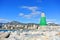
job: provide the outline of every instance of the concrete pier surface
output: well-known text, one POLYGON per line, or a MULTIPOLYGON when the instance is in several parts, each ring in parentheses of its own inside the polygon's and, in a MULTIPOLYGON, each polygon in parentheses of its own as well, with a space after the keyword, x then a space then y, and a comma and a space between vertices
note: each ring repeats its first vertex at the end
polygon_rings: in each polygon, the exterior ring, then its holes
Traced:
POLYGON ((0 40, 4 40, 9 37, 10 33, 11 32, 0 32, 0 40))
POLYGON ((18 31, 14 31, 13 33, 13 31, 9 32, 0 32, 0 40, 60 40, 60 31, 54 31, 52 30, 53 31, 46 30, 48 31, 41 30, 43 31, 39 30, 32 30, 26 31, 28 30, 24 31, 26 30, 20 31, 19 29, 18 31))

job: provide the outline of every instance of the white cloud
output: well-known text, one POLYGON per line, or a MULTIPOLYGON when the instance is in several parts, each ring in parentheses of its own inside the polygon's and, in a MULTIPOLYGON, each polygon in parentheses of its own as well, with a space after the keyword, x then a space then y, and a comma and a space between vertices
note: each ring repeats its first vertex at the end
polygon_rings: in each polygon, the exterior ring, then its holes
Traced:
POLYGON ((56 23, 56 19, 47 19, 47 23, 56 23))
POLYGON ((21 16, 21 17, 30 19, 32 16, 31 14, 25 15, 24 13, 20 13, 19 16, 21 16))
POLYGON ((8 21, 6 19, 0 18, 0 21, 4 20, 8 21))
POLYGON ((24 8, 28 9, 32 11, 34 11, 38 9, 38 7, 34 6, 29 7, 31 6, 22 6, 22 8, 24 8))
POLYGON ((40 15, 41 11, 37 11, 38 9, 38 7, 34 6, 31 7, 27 6, 22 6, 22 8, 25 8, 31 10, 31 11, 32 12, 27 15, 23 14, 25 13, 20 13, 19 16, 23 16, 22 17, 30 19, 30 18, 35 17, 38 15, 40 15))
POLYGON ((36 12, 33 12, 30 14, 34 15, 38 15, 42 12, 38 11, 34 11, 36 12))
POLYGON ((20 13, 19 16, 24 16, 24 13, 20 13))
POLYGON ((40 15, 41 12, 37 11, 35 12, 33 12, 27 15, 23 14, 25 13, 20 13, 19 16, 26 18, 30 18, 35 17, 39 15, 40 15))
POLYGON ((0 18, 0 22, 7 22, 12 21, 7 19, 2 18, 0 18))

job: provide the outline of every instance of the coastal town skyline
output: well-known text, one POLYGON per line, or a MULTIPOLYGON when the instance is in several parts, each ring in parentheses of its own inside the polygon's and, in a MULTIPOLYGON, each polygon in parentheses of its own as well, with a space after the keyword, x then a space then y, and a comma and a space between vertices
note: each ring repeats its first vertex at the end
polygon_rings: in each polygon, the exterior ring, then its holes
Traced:
POLYGON ((25 23, 39 23, 40 22, 40 18, 41 16, 40 15, 42 11, 46 14, 46 20, 50 22, 60 23, 60 22, 59 19, 60 21, 59 17, 60 19, 59 14, 60 16, 59 12, 60 13, 59 9, 60 11, 60 7, 59 3, 60 5, 60 0, 35 0, 37 1, 33 0, 0 0, 0 22, 4 22, 13 21, 13 20, 25 23))

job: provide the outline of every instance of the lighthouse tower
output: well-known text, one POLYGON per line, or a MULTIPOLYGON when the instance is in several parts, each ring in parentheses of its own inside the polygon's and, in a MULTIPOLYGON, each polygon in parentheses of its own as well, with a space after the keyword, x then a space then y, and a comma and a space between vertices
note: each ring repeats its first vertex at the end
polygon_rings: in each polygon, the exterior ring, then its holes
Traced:
POLYGON ((45 13, 41 13, 40 25, 41 26, 46 26, 47 25, 45 13))

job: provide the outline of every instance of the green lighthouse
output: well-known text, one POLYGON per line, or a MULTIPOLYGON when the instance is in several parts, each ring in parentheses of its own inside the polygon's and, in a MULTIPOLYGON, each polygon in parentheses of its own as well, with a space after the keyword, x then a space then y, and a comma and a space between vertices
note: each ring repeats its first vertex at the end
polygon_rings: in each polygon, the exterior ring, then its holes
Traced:
POLYGON ((41 26, 46 26, 47 25, 46 18, 44 13, 41 13, 40 25, 41 26))

